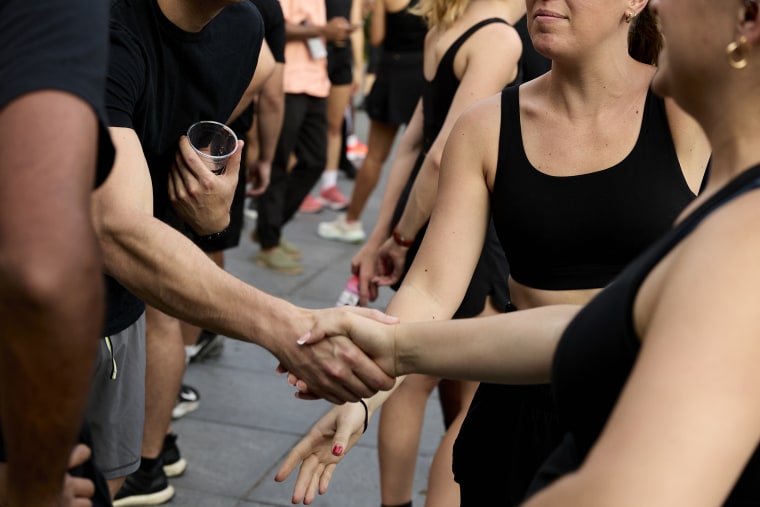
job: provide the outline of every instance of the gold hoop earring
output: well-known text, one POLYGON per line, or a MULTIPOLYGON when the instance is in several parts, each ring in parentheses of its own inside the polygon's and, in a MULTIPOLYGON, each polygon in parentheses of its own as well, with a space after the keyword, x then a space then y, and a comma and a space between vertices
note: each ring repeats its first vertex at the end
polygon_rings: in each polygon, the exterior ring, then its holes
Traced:
POLYGON ((727 45, 726 50, 728 64, 733 68, 739 70, 745 68, 748 63, 746 56, 749 51, 746 38, 744 36, 740 36, 738 41, 733 41, 727 45))
POLYGON ((635 16, 633 12, 631 11, 627 11, 625 17, 625 22, 629 24, 631 23, 631 22, 635 16))

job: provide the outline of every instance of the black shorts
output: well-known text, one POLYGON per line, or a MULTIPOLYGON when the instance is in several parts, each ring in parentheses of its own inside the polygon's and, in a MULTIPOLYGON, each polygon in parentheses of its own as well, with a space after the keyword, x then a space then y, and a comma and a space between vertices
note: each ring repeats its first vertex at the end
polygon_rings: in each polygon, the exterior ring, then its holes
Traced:
POLYGON ((399 126, 408 123, 413 113, 421 94, 424 80, 423 71, 423 52, 415 53, 383 53, 376 72, 377 76, 366 101, 368 117, 373 120, 399 126))
POLYGON ((346 41, 346 45, 338 47, 333 44, 327 44, 327 58, 328 76, 332 85, 339 86, 352 84, 353 80, 353 61, 352 48, 350 41, 346 41))
MULTIPOLYGON (((453 470, 456 482, 460 485, 461 507, 479 507, 485 505, 519 506, 524 500, 538 471, 561 442, 564 436, 557 416, 550 385, 502 385, 481 383, 474 396, 453 448, 453 470), (498 460, 483 460, 484 448, 490 455, 499 456, 498 460)), ((517 310, 509 303, 506 312, 517 310)))

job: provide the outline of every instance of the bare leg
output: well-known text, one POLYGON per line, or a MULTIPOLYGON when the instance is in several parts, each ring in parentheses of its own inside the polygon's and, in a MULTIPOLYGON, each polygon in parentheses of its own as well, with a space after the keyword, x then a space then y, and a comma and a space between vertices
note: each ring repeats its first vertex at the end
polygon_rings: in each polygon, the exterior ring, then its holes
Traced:
POLYGON ((369 126, 368 145, 368 152, 357 174, 349 206, 346 213, 346 220, 351 221, 359 220, 366 204, 379 179, 381 171, 391 151, 395 137, 399 127, 395 125, 375 121, 371 121, 369 126))
POLYGON ((420 375, 409 375, 401 385, 383 405, 380 415, 378 438, 378 454, 380 470, 381 502, 385 505, 401 505, 411 500, 414 476, 424 414, 428 397, 438 383, 438 378, 420 375))
POLYGON ((116 497, 115 496, 125 481, 127 477, 119 477, 121 478, 110 479, 106 481, 109 491, 110 496, 112 500, 116 497))
POLYGON ((171 414, 179 392, 185 367, 184 347, 180 325, 180 321, 148 306, 146 310, 146 381, 145 420, 141 455, 146 458, 153 459, 158 457, 162 450, 165 437, 171 422, 171 414))
POLYGON ((327 101, 327 148, 326 169, 331 170, 337 170, 340 160, 342 141, 343 123, 345 119, 345 112, 351 97, 351 84, 347 85, 331 85, 330 92, 327 101))
MULTIPOLYGON (((454 480, 452 468, 454 444, 478 385, 478 382, 456 381, 446 381, 456 383, 459 387, 456 391, 459 396, 458 402, 459 410, 455 417, 447 429, 437 449, 429 470, 426 501, 426 507, 460 507, 460 497, 459 486, 454 480)), ((483 311, 478 317, 499 314, 498 310, 494 307, 489 298, 483 311)))
MULTIPOLYGON (((380 466, 381 500, 384 505, 400 505, 412 499, 413 481, 426 404, 430 394, 440 379, 419 375, 410 375, 383 405, 380 418, 378 438, 378 454, 380 466)), ((428 487, 436 489, 432 493, 437 501, 431 500, 431 492, 429 488, 427 505, 436 507, 450 505, 459 506, 459 495, 458 486, 454 481, 451 469, 453 445, 475 390, 476 384, 469 386, 462 384, 459 413, 445 434, 435 456, 429 472, 428 487)), ((498 313, 488 298, 481 316, 498 313)))

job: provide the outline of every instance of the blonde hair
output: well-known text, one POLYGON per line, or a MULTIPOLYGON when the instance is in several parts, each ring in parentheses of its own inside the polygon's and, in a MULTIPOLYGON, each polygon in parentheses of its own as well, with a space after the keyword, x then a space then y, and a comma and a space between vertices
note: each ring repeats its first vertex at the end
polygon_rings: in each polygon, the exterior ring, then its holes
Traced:
POLYGON ((410 9, 411 13, 421 16, 426 22, 429 29, 440 25, 447 27, 451 25, 463 15, 471 0, 421 0, 417 5, 410 9))

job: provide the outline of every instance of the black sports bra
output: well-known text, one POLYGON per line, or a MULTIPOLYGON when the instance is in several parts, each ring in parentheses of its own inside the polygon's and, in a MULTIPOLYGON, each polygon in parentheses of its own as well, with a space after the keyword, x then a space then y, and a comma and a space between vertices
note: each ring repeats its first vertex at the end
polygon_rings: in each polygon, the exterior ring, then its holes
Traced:
POLYGON ((607 169, 577 176, 557 177, 540 172, 531 165, 524 151, 520 122, 519 87, 511 87, 502 92, 502 111, 498 161, 491 201, 495 225, 508 259, 512 278, 523 285, 546 290, 584 289, 604 287, 637 255, 670 228, 678 215, 695 196, 684 178, 673 143, 663 101, 650 91, 647 95, 638 139, 633 149, 623 161, 607 169))

